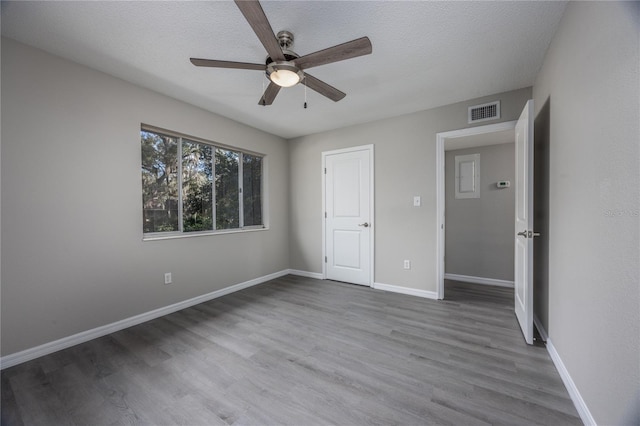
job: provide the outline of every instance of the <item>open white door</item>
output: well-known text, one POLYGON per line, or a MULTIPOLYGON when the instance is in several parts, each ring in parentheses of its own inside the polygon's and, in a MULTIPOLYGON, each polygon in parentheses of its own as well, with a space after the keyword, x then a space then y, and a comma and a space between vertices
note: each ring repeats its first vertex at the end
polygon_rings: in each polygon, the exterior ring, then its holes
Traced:
POLYGON ((537 234, 533 232, 533 132, 534 125, 533 116, 533 100, 529 100, 525 106, 515 128, 515 153, 516 157, 515 178, 515 198, 516 202, 515 211, 515 264, 514 277, 515 285, 514 294, 516 315, 525 339, 528 344, 533 344, 533 237, 537 234))
POLYGON ((370 286, 372 274, 372 195, 372 147, 365 147, 324 153, 325 191, 325 277, 329 279, 370 286))

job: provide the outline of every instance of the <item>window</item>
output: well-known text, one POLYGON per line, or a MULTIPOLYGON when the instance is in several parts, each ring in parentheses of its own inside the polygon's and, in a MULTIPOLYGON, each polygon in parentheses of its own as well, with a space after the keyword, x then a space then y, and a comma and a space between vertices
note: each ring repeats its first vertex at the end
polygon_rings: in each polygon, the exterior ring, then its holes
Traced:
POLYGON ((239 153, 221 149, 216 149, 215 159, 216 177, 216 225, 217 229, 229 229, 238 227, 240 216, 239 208, 238 185, 239 153))
POLYGON ((178 143, 176 138, 168 136, 142 131, 141 135, 142 147, 142 166, 144 229, 144 233, 157 232, 178 231, 178 180, 177 151, 178 143))
POLYGON ((246 155, 243 158, 243 208, 244 222, 245 226, 262 224, 262 157, 246 155))
POLYGON ((212 155, 213 147, 183 139, 182 144, 182 168, 183 230, 187 232, 213 230, 213 207, 212 203, 213 189, 213 176, 212 155))
POLYGON ((226 230, 264 227, 262 209, 263 161, 262 156, 222 147, 173 134, 141 128, 143 210, 143 233, 156 236, 178 235, 196 232, 202 233, 226 230))

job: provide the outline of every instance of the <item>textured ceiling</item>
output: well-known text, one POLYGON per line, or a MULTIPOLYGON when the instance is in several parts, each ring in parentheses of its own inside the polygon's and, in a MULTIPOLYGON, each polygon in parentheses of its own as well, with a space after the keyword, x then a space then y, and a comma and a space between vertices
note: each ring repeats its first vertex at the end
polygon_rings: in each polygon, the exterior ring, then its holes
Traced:
POLYGON ((263 47, 234 3, 229 1, 29 2, 6 2, 1 3, 2 35, 19 41, 282 137, 290 138, 412 112, 532 85, 567 2, 492 2, 310 1, 265 1, 261 3, 274 31, 289 30, 296 36, 293 50, 303 55, 367 35, 373 44, 373 54, 311 69, 309 73, 347 93, 346 98, 335 103, 308 89, 308 109, 303 109, 305 91, 303 85, 281 90, 272 106, 262 107, 258 103, 267 80, 261 71, 198 68, 189 63, 189 57, 195 57, 262 63, 267 55, 263 47))

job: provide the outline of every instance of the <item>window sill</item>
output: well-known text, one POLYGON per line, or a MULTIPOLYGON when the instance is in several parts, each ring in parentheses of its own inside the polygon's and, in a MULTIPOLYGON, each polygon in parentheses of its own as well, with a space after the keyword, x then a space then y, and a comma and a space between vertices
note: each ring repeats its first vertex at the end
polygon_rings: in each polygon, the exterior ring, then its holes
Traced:
POLYGON ((153 234, 143 235, 142 241, 152 241, 176 239, 211 236, 241 233, 247 233, 265 231, 269 230, 268 226, 263 227, 251 227, 240 229, 219 230, 213 231, 194 232, 168 233, 164 235, 160 234, 153 234))

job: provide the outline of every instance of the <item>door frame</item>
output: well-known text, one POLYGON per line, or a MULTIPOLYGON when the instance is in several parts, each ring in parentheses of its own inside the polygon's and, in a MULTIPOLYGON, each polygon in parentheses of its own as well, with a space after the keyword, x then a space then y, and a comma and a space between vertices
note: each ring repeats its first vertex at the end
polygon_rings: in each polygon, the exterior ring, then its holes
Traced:
POLYGON ((445 144, 447 140, 461 137, 491 133, 509 130, 515 130, 517 120, 510 121, 437 133, 436 138, 436 233, 436 276, 437 288, 436 295, 437 299, 444 299, 445 247, 445 144))
POLYGON ((326 264, 325 260, 327 255, 326 250, 326 222, 325 218, 326 206, 326 156, 347 153, 358 151, 368 151, 370 166, 370 183, 369 187, 370 197, 369 209, 370 225, 370 230, 371 234, 369 254, 370 260, 369 283, 369 287, 373 287, 374 282, 375 260, 374 252, 375 240, 374 196, 375 191, 374 168, 374 144, 364 145, 322 152, 321 158, 322 194, 322 208, 321 212, 322 230, 322 256, 321 260, 322 266, 322 279, 326 279, 326 264))

